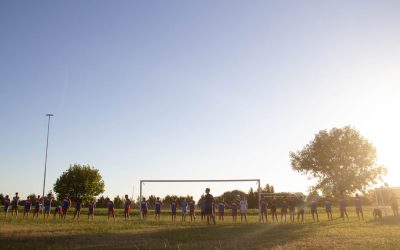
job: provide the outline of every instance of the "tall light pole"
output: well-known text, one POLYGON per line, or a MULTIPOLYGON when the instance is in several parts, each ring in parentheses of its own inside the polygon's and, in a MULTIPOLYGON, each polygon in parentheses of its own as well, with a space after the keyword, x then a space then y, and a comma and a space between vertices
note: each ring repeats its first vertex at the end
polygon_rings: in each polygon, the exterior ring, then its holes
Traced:
POLYGON ((48 118, 48 125, 47 138, 46 147, 45 162, 44 175, 43 186, 43 190, 42 199, 44 199, 45 190, 46 174, 47 162, 48 148, 49 136, 50 122, 50 118, 54 115, 52 114, 46 114, 46 115, 48 118))

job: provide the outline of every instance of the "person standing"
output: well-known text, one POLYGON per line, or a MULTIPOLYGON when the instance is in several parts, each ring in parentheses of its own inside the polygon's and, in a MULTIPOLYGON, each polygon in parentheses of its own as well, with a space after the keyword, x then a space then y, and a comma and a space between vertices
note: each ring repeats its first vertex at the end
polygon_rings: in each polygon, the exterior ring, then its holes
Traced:
POLYGON ((176 220, 177 204, 176 199, 174 198, 171 203, 171 216, 172 222, 175 222, 176 220))
POLYGON ((314 199, 312 199, 310 205, 312 217, 314 222, 315 222, 315 217, 317 221, 318 223, 319 221, 319 220, 317 208, 318 204, 316 200, 314 199))
POLYGON ((157 197, 155 203, 155 219, 156 221, 160 221, 161 210, 162 202, 160 201, 160 197, 157 197))
POLYGON ((180 205, 182 214, 181 221, 186 221, 187 209, 188 204, 185 198, 181 201, 180 205))
POLYGON ((355 207, 356 209, 356 213, 357 215, 359 220, 360 220, 360 216, 361 214, 361 219, 364 220, 362 206, 361 200, 358 194, 357 192, 354 200, 355 207))
POLYGON ((346 201, 343 195, 342 195, 339 200, 340 213, 340 217, 344 220, 344 216, 346 216, 348 222, 349 220, 349 219, 346 209, 346 201))
POLYGON ((48 218, 51 211, 51 208, 52 198, 50 194, 49 193, 45 201, 44 202, 44 217, 45 219, 47 214, 47 218, 48 218))
POLYGON ((94 217, 94 213, 95 203, 93 198, 92 198, 89 203, 88 206, 88 219, 90 219, 90 217, 93 221, 94 217))
POLYGON ((212 220, 214 225, 216 224, 215 217, 213 213, 214 202, 214 198, 210 193, 210 189, 208 188, 207 187, 205 191, 206 193, 204 197, 205 203, 205 212, 207 219, 207 224, 210 224, 210 219, 212 220))
POLYGON ((20 197, 18 196, 18 192, 16 192, 15 195, 12 200, 12 218, 14 215, 14 211, 15 213, 16 219, 18 215, 18 211, 19 201, 20 197))
POLYGON ((237 216, 238 206, 236 201, 234 199, 231 205, 232 219, 233 222, 237 222, 237 216))
POLYGON ((331 201, 329 197, 327 197, 327 200, 325 202, 325 208, 328 218, 329 222, 330 221, 334 220, 332 218, 332 205, 331 201))
POLYGON ((287 213, 288 207, 288 203, 285 195, 284 197, 281 204, 281 223, 284 223, 282 222, 286 223, 287 213), (283 220, 284 217, 284 222, 283 220))
POLYGON ((240 209, 241 219, 241 223, 243 220, 243 216, 245 220, 246 223, 247 221, 247 210, 248 204, 246 198, 243 196, 242 200, 240 202, 240 209))
POLYGON ((4 215, 5 220, 7 217, 8 212, 10 204, 10 202, 9 195, 6 195, 3 202, 4 208, 3 206, 4 215))
POLYGON ((82 199, 80 195, 78 195, 76 202, 74 217, 74 220, 76 217, 78 221, 79 219, 82 206, 82 199))
POLYGON ((196 221, 195 212, 195 202, 192 197, 189 203, 189 212, 191 221, 196 221))
POLYGON ((132 203, 130 199, 129 199, 127 194, 125 194, 125 199, 124 210, 124 214, 125 220, 129 220, 131 209, 131 203, 132 203))
POLYGON ((68 211, 71 206, 71 200, 70 200, 68 195, 67 194, 63 202, 62 209, 62 217, 64 221, 66 220, 66 216, 68 211))
POLYGON ((265 216, 265 221, 268 222, 267 211, 267 202, 263 196, 260 202, 261 212, 261 218, 262 222, 264 222, 264 218, 265 216))

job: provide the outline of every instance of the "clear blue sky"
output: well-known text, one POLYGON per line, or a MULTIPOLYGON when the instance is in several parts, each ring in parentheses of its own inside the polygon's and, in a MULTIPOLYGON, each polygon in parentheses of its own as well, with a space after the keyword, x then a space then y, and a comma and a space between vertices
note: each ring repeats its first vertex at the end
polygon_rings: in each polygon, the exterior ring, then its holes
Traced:
MULTIPOLYGON (((48 163, 47 190, 51 188, 57 177, 73 163, 88 164, 100 169, 106 184, 106 195, 131 194, 133 184, 137 195, 139 179, 261 178, 262 184, 271 183, 280 191, 305 191, 314 182, 290 169, 289 151, 300 150, 321 129, 352 125, 377 146, 379 163, 386 165, 390 171, 386 181, 395 186, 400 186, 400 161, 398 157, 400 93, 400 1, 0 1, 0 166, 2 174, 0 192, 10 194, 18 191, 23 195, 42 192, 42 188, 47 122, 45 113, 55 113, 51 126, 48 163)), ((198 196, 208 184, 200 185, 146 185, 146 192, 160 194, 178 192, 198 196)), ((236 188, 237 184, 215 185, 214 193, 236 188)))

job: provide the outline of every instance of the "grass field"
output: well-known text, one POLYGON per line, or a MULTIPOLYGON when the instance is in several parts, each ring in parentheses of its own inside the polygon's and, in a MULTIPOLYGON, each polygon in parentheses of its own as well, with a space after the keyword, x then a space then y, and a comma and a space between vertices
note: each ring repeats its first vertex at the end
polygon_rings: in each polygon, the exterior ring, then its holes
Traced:
POLYGON ((400 249, 400 219, 389 216, 380 221, 373 221, 371 208, 364 208, 365 221, 358 221, 353 210, 349 209, 350 222, 340 220, 335 212, 333 221, 328 221, 326 215, 321 207, 320 212, 320 223, 312 222, 311 216, 306 214, 306 223, 268 223, 260 224, 254 210, 247 223, 232 223, 230 216, 226 217, 224 222, 217 222, 217 226, 209 226, 202 222, 181 222, 178 215, 176 224, 171 222, 169 216, 163 216, 161 222, 155 222, 151 214, 145 222, 139 221, 137 216, 132 218, 128 221, 124 221, 122 210, 117 211, 117 219, 108 221, 102 209, 95 211, 102 215, 96 217, 94 221, 88 221, 86 216, 82 216, 79 221, 72 221, 72 214, 68 215, 66 222, 52 218, 48 220, 28 218, 23 219, 21 213, 17 219, 11 219, 10 213, 6 221, 2 215, 0 219, 0 248, 15 249, 63 249, 68 248, 95 249, 117 249, 121 248, 138 249, 296 249, 300 248, 327 249, 400 249))

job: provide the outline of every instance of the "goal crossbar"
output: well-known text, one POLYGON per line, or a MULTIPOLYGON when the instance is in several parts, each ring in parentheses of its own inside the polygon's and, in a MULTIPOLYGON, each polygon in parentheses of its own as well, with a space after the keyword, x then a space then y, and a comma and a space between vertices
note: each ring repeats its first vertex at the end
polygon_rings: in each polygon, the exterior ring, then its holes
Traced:
MULTIPOLYGON (((259 221, 261 221, 261 188, 260 179, 183 179, 165 180, 159 179, 157 180, 140 180, 140 202, 142 199, 142 184, 145 183, 152 183, 159 182, 157 183, 168 182, 176 182, 174 183, 183 182, 189 183, 192 182, 257 182, 258 188, 257 186, 258 191, 258 195, 259 215, 259 221)), ((141 218, 143 219, 142 212, 141 214, 141 218)))

